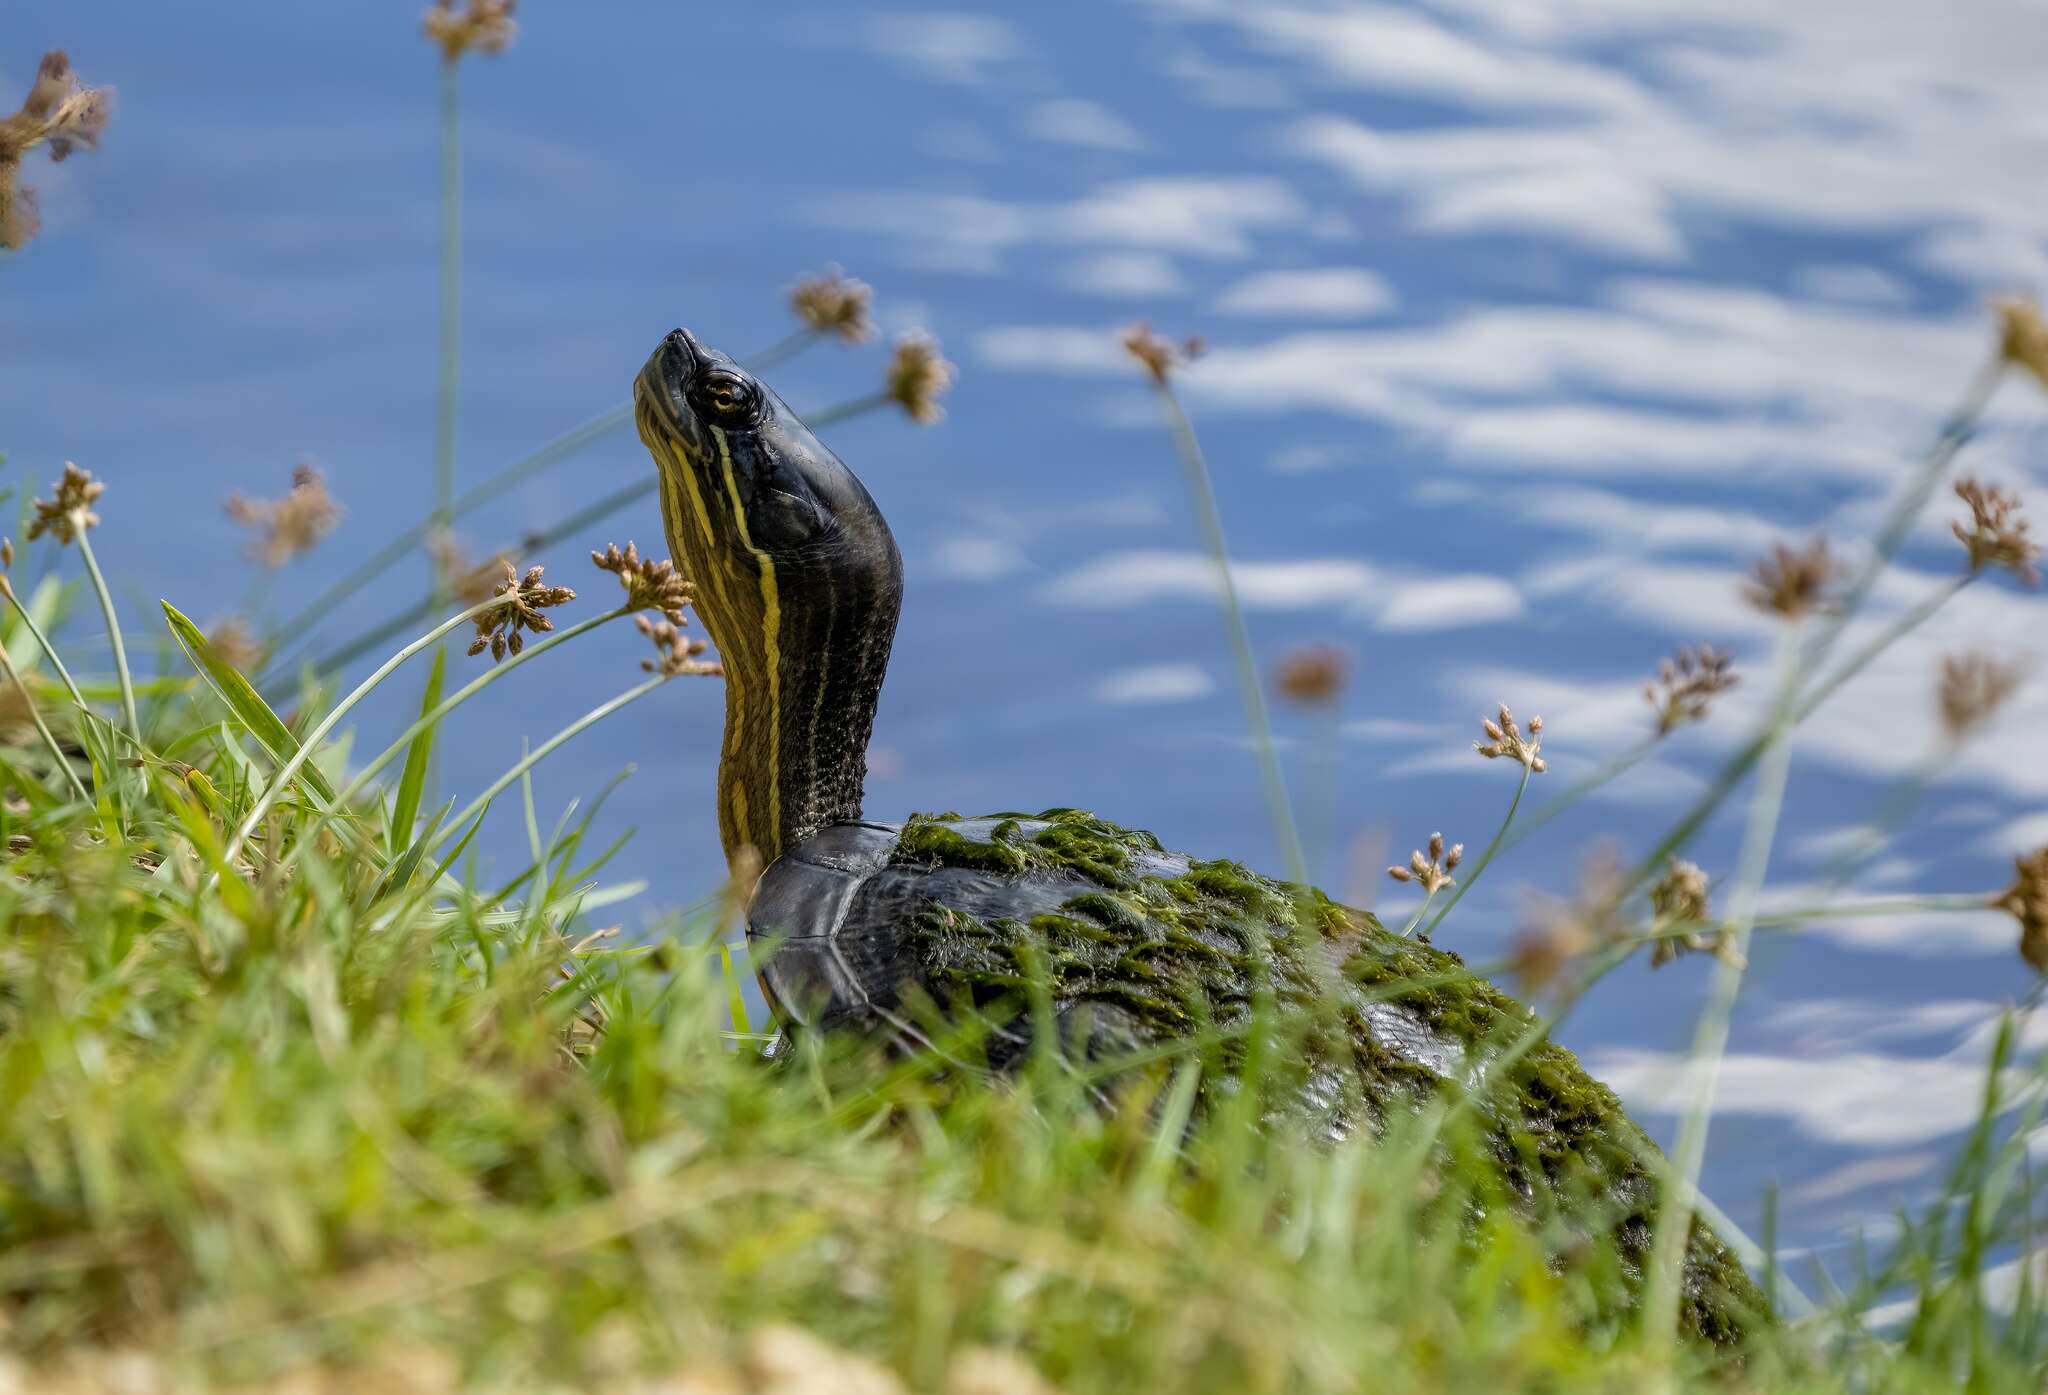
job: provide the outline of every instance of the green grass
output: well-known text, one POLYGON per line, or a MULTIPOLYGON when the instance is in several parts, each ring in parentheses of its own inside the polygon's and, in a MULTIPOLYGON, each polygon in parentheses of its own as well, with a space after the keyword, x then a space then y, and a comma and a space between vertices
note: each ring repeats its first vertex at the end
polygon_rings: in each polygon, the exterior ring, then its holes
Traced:
MULTIPOLYGON (((1111 1104, 1043 1056, 1010 1078, 951 1064, 977 1052, 971 1019, 923 1059, 853 1039, 811 1040, 765 1061, 746 1032, 719 924, 709 917, 643 945, 606 935, 589 809, 548 825, 508 751, 498 798, 522 800, 531 860, 493 886, 477 882, 465 853, 482 806, 419 811, 421 775, 439 724, 480 681, 446 696, 438 658, 384 665, 378 681, 419 685, 422 716, 379 756, 383 787, 349 775, 337 745, 353 697, 303 693, 290 720, 278 715, 174 609, 171 631, 190 659, 189 677, 139 684, 36 676, 56 671, 41 637, 57 631, 62 586, 0 630, 50 732, 0 746, 0 1345, 30 1388, 118 1389, 138 1369, 183 1389, 262 1387, 323 1372, 331 1388, 627 1388, 865 1354, 914 1390, 942 1390, 984 1347, 1015 1352, 1058 1388, 1077 1394, 1131 1390, 2039 1390, 2045 1343, 2030 1294, 2015 1314, 1977 1277, 2030 1241, 2025 1151, 1997 1123, 2039 1107, 2039 1071, 2011 1061, 1986 1077, 1985 1121, 1939 1202, 1849 1291, 1785 1318, 1736 1352, 1675 1344, 1604 1307, 1583 1277, 1622 1265, 1553 1217, 1532 1222, 1492 1193, 1469 1112, 1453 1101, 1330 1147, 1262 1122, 1256 1092, 1199 1109, 1200 1052, 1163 1053, 1121 1078, 1111 1104), (1860 1314, 1881 1299, 1904 1315, 1883 1335, 1860 1314), (775 1324, 796 1323, 829 1347, 793 1345, 775 1324), (130 736, 122 699, 132 689, 141 740, 130 736), (1553 1263, 1560 1241, 1581 1245, 1572 1266, 1553 1263)), ((484 680, 546 682, 543 647, 484 680)), ((1289 1019, 1277 1007, 1250 1030, 1284 1042, 1289 1019)), ((70 584, 82 616, 101 588, 70 584)), ((400 651, 438 654, 431 630, 400 651)))
MULTIPOLYGON (((2048 1071, 2016 1053, 2033 997, 2007 1022, 1986 1072, 1979 1122, 1939 1194, 1847 1278, 1783 1273, 1765 1233, 1755 1267, 1778 1312, 1734 1349, 1677 1341, 1679 1267, 1712 1115, 1702 1088, 1675 1161, 1642 1159, 1683 1203, 1625 1252, 1605 1227, 1509 1202, 1487 1157, 1480 1102, 1541 1063, 1551 1029, 1609 973, 1674 940, 1729 944, 1696 1043, 1705 1081, 1725 1048, 1747 937, 1833 916, 1959 905, 1958 898, 1839 899, 1758 916, 1794 732, 1838 688, 1980 575, 1972 569, 1844 656, 1837 644, 1964 448, 2007 363, 1994 358, 1916 469, 1832 612, 1787 625, 1771 714, 1668 833, 1571 911, 1586 941, 1556 944, 1547 1013, 1488 1036, 1464 1086, 1337 1145, 1297 1132, 1274 1102, 1290 1071, 1241 1069, 1238 1091, 1212 1090, 1214 1033, 1161 1047, 1106 1081, 1038 1052, 1008 1075, 974 1069, 987 1021, 956 1013, 929 1052, 904 1057, 854 1037, 809 1038, 766 1058, 730 948, 734 896, 642 943, 621 943, 603 913, 630 889, 606 884, 590 806, 545 820, 527 778, 534 764, 665 679, 637 683, 438 808, 428 793, 439 726, 484 685, 545 682, 550 652, 628 613, 598 609, 465 682, 438 641, 462 617, 437 597, 369 627, 310 666, 315 625, 434 533, 625 422, 614 408, 458 491, 455 446, 460 253, 454 67, 444 70, 442 344, 432 509, 268 632, 271 662, 246 676, 167 602, 169 678, 137 681, 133 641, 89 544, 23 556, 0 612, 0 1391, 415 1390, 1138 1392, 1504 1391, 2030 1392, 2048 1377, 2048 1338, 2023 1256, 2036 1251, 2029 1151, 2048 1071), (1645 917, 1642 891, 1758 771, 1732 907, 1694 919, 1645 917), (412 686, 420 716, 361 762, 346 756, 354 704, 385 682, 412 686), (498 802, 525 820, 528 860, 481 881, 471 845, 498 802), (60 653, 95 616, 111 672, 77 680, 60 653), (326 686, 355 657, 391 654, 345 699, 326 686), (1616 1281, 1648 1300, 1617 1312, 1616 1281)), ((1495 859, 1658 747, 1650 738, 1528 813, 1524 766, 1493 840, 1411 927, 1428 939, 1495 859)), ((1241 616, 1225 623, 1280 847, 1301 857, 1241 616)), ((1198 442, 1162 365, 1155 381, 1226 598, 1231 573, 1198 442)), ((1272 998, 1234 1033, 1233 1061, 1281 1060, 1330 1005, 1272 998)), ((1458 968, 1418 945, 1404 994, 1532 966, 1538 943, 1509 963, 1458 968)), ((594 502, 518 551, 537 552, 644 498, 646 483, 594 502)), ((1047 1012, 1052 971, 1018 949, 1024 993, 997 1011, 1047 1012)), ((831 337, 815 322, 755 357, 758 365, 831 337)), ((1899 819, 1927 782, 1920 770, 1882 809, 1899 819)), ((811 414, 820 423, 887 402, 874 394, 811 414)))

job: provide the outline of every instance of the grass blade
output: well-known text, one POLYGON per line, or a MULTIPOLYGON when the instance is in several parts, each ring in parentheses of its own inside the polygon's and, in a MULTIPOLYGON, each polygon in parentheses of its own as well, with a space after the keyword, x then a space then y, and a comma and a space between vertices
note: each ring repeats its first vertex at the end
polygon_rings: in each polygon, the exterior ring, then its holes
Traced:
MULTIPOLYGON (((171 632, 194 666, 245 728, 282 764, 298 754, 300 747, 298 740, 242 674, 213 650, 201 629, 166 600, 162 604, 171 632)), ((335 794, 323 775, 309 762, 299 772, 324 800, 332 801, 335 794)))
MULTIPOLYGON (((389 845, 394 855, 411 840, 439 725, 429 723, 413 737, 409 746, 388 831, 389 845)), ((447 652, 444 648, 436 651, 427 680, 421 707, 423 717, 439 705, 444 680, 447 652)))

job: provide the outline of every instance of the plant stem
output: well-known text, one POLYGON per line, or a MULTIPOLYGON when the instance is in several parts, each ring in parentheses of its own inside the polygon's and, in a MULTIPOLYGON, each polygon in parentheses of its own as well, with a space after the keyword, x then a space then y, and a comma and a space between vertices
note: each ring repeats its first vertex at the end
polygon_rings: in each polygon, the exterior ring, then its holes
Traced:
POLYGON ((86 699, 61 658, 27 607, 21 602, 12 585, 4 576, 0 576, 0 594, 13 604, 25 627, 36 642, 67 689, 75 704, 82 708, 88 707, 86 699))
POLYGON ((670 675, 657 675, 594 708, 532 750, 444 825, 426 844, 424 855, 430 857, 450 836, 484 811, 495 797, 523 776, 548 755, 592 725, 670 681, 670 675))
MULTIPOLYGON (((548 441, 456 497, 450 509, 450 520, 466 515, 519 483, 566 459, 632 419, 630 406, 603 413, 548 441)), ((361 564, 330 585, 277 628, 280 633, 293 634, 304 631, 366 585, 376 580, 433 533, 441 521, 430 512, 366 558, 361 564)), ((274 660, 267 662, 265 668, 274 667, 274 660)))
MULTIPOLYGON (((520 484, 571 457, 633 419, 631 404, 597 415, 546 442, 454 497, 448 521, 461 518, 520 484)), ((441 525, 436 513, 430 512, 378 549, 348 573, 325 588, 276 629, 279 634, 303 634, 350 597, 385 574, 441 525)), ((607 497, 611 505, 601 513, 595 504, 576 515, 583 527, 656 490, 656 483, 647 482, 640 493, 628 497, 624 490, 607 497)), ((815 335, 805 335, 803 343, 788 347, 798 336, 792 336, 765 352, 739 361, 751 371, 777 350, 786 358, 815 342, 815 335)), ((379 633, 384 638, 428 612, 430 603, 414 609, 379 633)), ((270 674, 286 655, 284 646, 265 661, 262 674, 270 674)), ((552 539, 561 535, 561 525, 536 537, 552 539)), ((325 671, 335 660, 317 661, 315 668, 325 671)), ((363 650, 353 649, 339 661, 354 657, 363 650)))
POLYGON ((1411 937, 1437 894, 1435 890, 1430 890, 1425 893, 1424 898, 1398 933, 1398 937, 1404 939, 1411 937))
POLYGON ((743 366, 751 372, 758 373, 775 366, 799 353, 820 339, 821 332, 808 326, 802 326, 782 339, 742 361, 743 366))
POLYGON ((478 614, 502 604, 503 597, 492 596, 455 615, 395 653, 342 700, 300 741, 298 749, 280 768, 228 844, 221 861, 229 864, 263 817, 341 719, 405 661, 444 638, 449 633, 478 614))
POLYGON ((80 798, 88 804, 92 802, 91 796, 79 779, 67 756, 46 723, 28 687, 7 653, 4 646, 0 646, 0 666, 17 689, 34 726, 52 755, 54 762, 64 773, 67 779, 80 798))
POLYGON ((1517 787, 1502 821, 1491 841, 1474 864, 1466 877, 1455 885, 1451 896, 1433 918, 1420 931, 1418 937, 1426 943, 1438 926, 1482 873, 1501 848, 1526 790, 1533 772, 1531 766, 1522 763, 1522 771, 1517 787))
MULTIPOLYGON (((454 494, 459 368, 461 292, 461 187, 458 62, 452 57, 442 62, 440 78, 440 200, 439 327, 433 513, 434 526, 447 527, 452 518, 454 494)), ((446 580, 436 570, 433 585, 437 602, 445 597, 446 580)))
MULTIPOLYGON (((407 750, 415 737, 444 719, 451 712, 490 685, 551 649, 633 612, 627 606, 621 606, 554 633, 488 669, 414 721, 341 789, 334 800, 334 811, 346 810, 382 770, 407 750)), ((324 814, 286 857, 285 865, 289 866, 301 848, 309 846, 331 817, 324 814)))
POLYGON ((1506 830, 1498 851, 1505 852, 1518 845, 1550 821, 1623 774, 1649 755, 1662 740, 1661 734, 1652 734, 1618 754, 1586 776, 1534 810, 1511 830, 1506 830))
POLYGON ((1670 1179, 1655 1221, 1644 1310, 1644 1331, 1654 1347, 1669 1356, 1676 1341, 1683 1263, 1695 1209, 1693 1197, 1702 1165, 1720 1071, 1745 970, 1750 938, 1774 843, 1788 779, 1801 666, 1801 634, 1789 625, 1780 638, 1779 686, 1764 735, 1764 755, 1740 851, 1727 915, 1730 953, 1717 956, 1709 998, 1698 1019, 1690 1058, 1694 1092, 1673 1152, 1670 1179))
POLYGON ((876 409, 889 405, 892 399, 884 392, 875 392, 814 411, 802 417, 804 424, 815 431, 876 409))
POLYGON ((1249 634, 1238 599, 1219 512, 1207 466, 1195 432, 1170 385, 1161 378, 1156 385, 1202 534, 1215 568, 1226 636, 1272 822, 1291 881, 1304 885, 1308 882, 1308 871, 1277 756, 1249 634))
MULTIPOLYGON (((607 495, 541 532, 529 534, 514 544, 498 550, 495 555, 513 556, 539 553, 657 492, 659 480, 651 477, 635 482, 607 495)), ((422 618, 430 608, 428 602, 418 602, 313 663, 316 674, 329 672, 378 647, 422 618)))
POLYGON ((108 632, 119 684, 124 715, 130 734, 139 744, 141 735, 132 681, 117 616, 109 590, 90 543, 87 528, 75 513, 73 519, 80 553, 98 599, 108 632))

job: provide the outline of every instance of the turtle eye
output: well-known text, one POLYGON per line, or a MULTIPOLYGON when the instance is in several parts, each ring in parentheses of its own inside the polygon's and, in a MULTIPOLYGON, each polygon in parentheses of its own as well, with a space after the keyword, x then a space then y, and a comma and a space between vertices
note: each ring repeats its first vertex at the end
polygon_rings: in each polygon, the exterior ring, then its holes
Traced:
POLYGON ((752 385, 742 378, 726 374, 717 374, 706 380, 701 394, 703 402, 713 413, 724 416, 735 417, 749 413, 754 407, 756 396, 752 385))

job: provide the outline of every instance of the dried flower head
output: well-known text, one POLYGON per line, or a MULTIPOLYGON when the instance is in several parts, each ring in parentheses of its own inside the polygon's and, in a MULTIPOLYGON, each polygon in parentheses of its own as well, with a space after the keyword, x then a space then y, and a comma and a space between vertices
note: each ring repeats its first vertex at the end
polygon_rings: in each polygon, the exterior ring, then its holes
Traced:
POLYGON ((1473 743, 1475 750, 1487 759, 1506 758, 1520 762, 1533 773, 1543 773, 1548 766, 1540 756, 1540 738, 1544 724, 1541 715, 1530 718, 1526 736, 1506 705, 1501 704, 1495 719, 1483 719, 1483 729, 1489 741, 1473 743))
POLYGON ((459 12, 452 0, 437 0, 422 18, 424 32, 441 47, 444 62, 454 64, 470 49, 493 55, 503 52, 516 34, 517 26, 511 18, 517 0, 468 0, 459 12))
POLYGON ((1655 969, 1689 952, 1710 952, 1731 963, 1736 958, 1735 940, 1727 927, 1707 927, 1710 885, 1706 873, 1694 863, 1673 856, 1648 893, 1652 915, 1651 932, 1669 932, 1680 926, 1696 927, 1664 935, 1653 943, 1649 965, 1655 969))
POLYGON ((2009 297, 1993 300, 1992 306, 2000 321, 2000 355, 2006 363, 2021 368, 2048 387, 2048 325, 2037 302, 2027 298, 2009 297))
POLYGON ((572 588, 546 586, 542 581, 543 567, 535 564, 522 578, 511 561, 503 561, 501 579, 492 593, 503 598, 503 602, 472 617, 477 635, 467 651, 472 657, 489 648, 495 662, 520 653, 523 646, 522 630, 543 633, 553 630, 553 622, 541 612, 574 599, 576 594, 572 588))
POLYGON ((1754 607, 1786 619, 1798 619, 1819 608, 1838 570, 1824 538, 1817 536, 1803 548, 1796 549, 1784 544, 1775 544, 1770 555, 1755 564, 1751 579, 1744 585, 1744 596, 1754 607))
POLYGON ((1342 694, 1348 677, 1348 664, 1344 652, 1333 645, 1312 645, 1295 649, 1282 657, 1275 670, 1275 688, 1281 697, 1304 706, 1320 706, 1334 704, 1342 694))
POLYGON ((62 475, 54 487, 54 499, 48 500, 36 499, 33 504, 35 515, 27 530, 28 539, 33 540, 47 533, 60 544, 69 544, 78 533, 98 525, 101 519, 90 507, 104 492, 105 484, 67 460, 62 475))
POLYGON ((1621 912, 1627 886, 1617 855, 1611 847, 1600 847, 1586 859, 1576 894, 1569 900, 1545 896, 1534 898, 1509 954, 1510 971, 1526 994, 1535 995, 1550 987, 1573 960, 1600 945, 1611 943, 1629 933, 1621 912))
POLYGON ((1662 736, 1684 724, 1704 720, 1715 697, 1737 685, 1741 678, 1730 670, 1731 656, 1706 644, 1680 649, 1675 655, 1660 662, 1656 679, 1644 686, 1644 696, 1656 713, 1657 733, 1662 736))
POLYGON ((273 569, 310 550, 337 525, 344 512, 328 492, 321 474, 311 465, 302 463, 294 468, 291 487, 284 497, 275 500, 255 499, 232 493, 224 505, 227 517, 259 534, 248 549, 251 559, 273 569))
POLYGON ((2019 954, 2038 972, 2048 974, 2048 845, 2032 853, 2015 859, 2015 879, 2012 885, 1991 903, 1992 907, 2011 913, 2020 924, 2019 954))
POLYGON ((0 569, 10 569, 14 560, 14 547, 10 537, 0 538, 0 569))
POLYGON ((1426 857, 1423 850, 1413 850, 1408 866, 1392 866, 1387 869, 1388 876, 1402 882, 1417 881, 1430 896, 1443 888, 1456 883, 1449 874, 1462 862, 1463 844, 1453 844, 1446 848, 1442 833, 1433 833, 1428 843, 1426 857))
POLYGON ((2000 661, 1982 653, 1944 656, 1937 693, 1942 726, 1952 741, 1962 742, 1983 726, 2018 687, 2025 673, 2021 665, 2000 661))
POLYGON ((266 655, 266 649, 247 620, 240 616, 231 616, 211 628, 206 635, 207 646, 214 654, 236 670, 246 674, 254 673, 260 668, 266 655))
POLYGON ((644 613, 635 617, 636 628, 654 647, 657 657, 640 661, 643 671, 669 677, 688 675, 718 675, 723 673, 722 664, 714 660, 700 660, 698 656, 706 651, 707 642, 684 634, 679 626, 666 620, 652 622, 644 613))
POLYGON ((1147 322, 1140 321, 1126 331, 1121 341, 1124 349, 1138 362, 1157 385, 1165 386, 1176 368, 1199 358, 1206 346, 1200 336, 1190 335, 1177 344, 1154 332, 1147 322))
POLYGON ((503 553, 496 553, 480 563, 472 562, 452 530, 445 527, 436 527, 428 536, 426 545, 442 589, 465 609, 493 596, 509 560, 503 553))
POLYGON ((1969 569, 1974 575, 1989 567, 2006 567, 2024 586, 2036 586, 2041 578, 2033 562, 2040 556, 2040 548, 2029 536, 2029 523, 2019 512, 2019 501, 2003 489, 1966 476, 1954 484, 1955 494, 1969 506, 1972 515, 1967 529, 1962 522, 1952 522, 1953 535, 1966 547, 1969 569))
POLYGON ((35 81, 18 111, 0 120, 0 247, 19 249, 38 229, 33 190, 15 185, 20 164, 29 150, 47 144, 52 161, 62 161, 76 149, 93 149, 110 115, 111 99, 105 91, 88 87, 74 75, 65 53, 54 49, 43 56, 35 81))
POLYGON ((862 343, 872 336, 874 328, 869 318, 872 290, 866 283, 845 276, 836 265, 821 274, 801 281, 791 290, 790 301, 792 310, 801 322, 814 331, 836 335, 847 343, 862 343))
POLYGON ((914 332, 898 338, 886 371, 883 397, 901 406, 913 421, 928 424, 938 420, 945 414, 937 401, 957 376, 954 365, 941 356, 937 341, 926 333, 914 332))
POLYGON ((684 609, 694 598, 692 584, 679 573, 669 559, 641 559, 633 542, 629 541, 623 552, 613 543, 602 553, 594 551, 590 555, 595 566, 616 576, 625 592, 628 606, 634 610, 654 610, 665 616, 670 623, 679 626, 686 624, 684 609))

